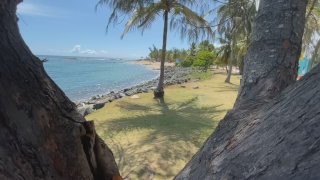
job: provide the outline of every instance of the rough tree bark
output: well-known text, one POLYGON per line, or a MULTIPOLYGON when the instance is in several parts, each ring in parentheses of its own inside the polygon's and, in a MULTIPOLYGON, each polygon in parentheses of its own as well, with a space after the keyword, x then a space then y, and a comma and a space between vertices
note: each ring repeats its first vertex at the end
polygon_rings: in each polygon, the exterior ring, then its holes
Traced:
POLYGON ((0 116, 0 179, 105 179, 120 178, 117 166, 115 163, 112 153, 95 132, 93 122, 88 122, 76 112, 75 104, 72 103, 52 80, 48 76, 44 70, 42 62, 36 57, 31 52, 22 39, 18 29, 16 11, 16 6, 22 0, 0 0, 0 7, 0 116))
POLYGON ((318 66, 300 81, 295 83, 298 59, 300 54, 301 44, 304 27, 307 0, 261 0, 252 42, 245 61, 245 65, 243 83, 235 106, 220 123, 216 130, 207 140, 204 145, 180 173, 176 177, 176 179, 283 179, 320 179, 320 103, 320 67, 318 66))
POLYGON ((273 98, 281 92, 285 88, 296 81, 298 66, 298 61, 301 51, 301 39, 304 31, 305 17, 305 7, 307 0, 296 1, 292 0, 266 1, 261 0, 259 11, 257 15, 254 32, 251 40, 251 44, 245 62, 242 88, 241 89, 237 102, 238 104, 244 101, 261 101, 265 102, 273 98))

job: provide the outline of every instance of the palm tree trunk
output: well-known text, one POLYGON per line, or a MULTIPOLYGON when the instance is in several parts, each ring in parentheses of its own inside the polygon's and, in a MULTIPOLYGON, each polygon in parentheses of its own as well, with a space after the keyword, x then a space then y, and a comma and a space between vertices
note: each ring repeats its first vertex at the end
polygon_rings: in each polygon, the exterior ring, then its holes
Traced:
POLYGON ((300 55, 302 40, 304 29, 307 0, 288 0, 284 1, 274 0, 261 0, 260 6, 255 25, 249 50, 246 56, 242 86, 235 106, 220 122, 217 128, 193 158, 176 177, 177 180, 190 179, 269 179, 281 179, 285 180, 296 179, 312 179, 320 177, 320 146, 319 141, 320 133, 319 129, 320 125, 320 76, 319 65, 294 85, 288 86, 296 82, 298 60, 300 55))
POLYGON ((234 57, 234 53, 236 42, 236 38, 233 38, 231 44, 231 49, 230 56, 228 60, 228 72, 227 77, 225 81, 226 83, 230 83, 232 73, 233 63, 234 57))
MULTIPOLYGON (((275 1, 266 2, 265 0, 261 0, 260 5, 267 7, 265 4, 269 4, 267 9, 260 9, 257 16, 260 21, 257 20, 255 24, 255 31, 252 36, 251 44, 244 62, 245 64, 243 78, 243 83, 238 96, 236 104, 241 104, 242 102, 261 101, 261 102, 268 101, 280 93, 283 89, 296 82, 298 67, 298 61, 301 51, 302 36, 299 35, 304 32, 305 20, 305 13, 300 15, 304 17, 299 17, 294 13, 291 15, 274 11, 279 10, 280 7, 275 7, 269 3, 275 1), (275 18, 273 23, 268 22, 267 16, 275 18), (275 27, 275 23, 278 23, 278 27, 271 30, 268 29, 275 27), (296 21, 295 18, 301 19, 301 21, 296 21), (272 7, 276 8, 273 10, 268 8, 272 7), (275 17, 276 13, 281 17, 275 17), (264 16, 258 16, 260 14, 264 16)), ((302 10, 296 8, 304 5, 307 0, 289 0, 285 6, 295 12, 302 10)), ((285 8, 284 11, 288 11, 285 8)))
POLYGON ((225 81, 226 83, 230 83, 232 72, 232 67, 233 69, 232 62, 233 58, 232 54, 233 54, 232 51, 229 59, 228 62, 228 72, 227 70, 228 74, 227 72, 227 77, 225 81))
POLYGON ((242 77, 243 73, 244 63, 243 57, 239 57, 242 59, 240 59, 239 68, 239 75, 241 75, 242 77))
POLYGON ((17 24, 16 7, 22 0, 0 0, 0 7, 0 119, 0 179, 102 179, 111 179, 114 177, 119 177, 119 173, 113 157, 112 153, 95 132, 94 126, 92 122, 86 122, 84 118, 77 112, 75 104, 71 102, 53 81, 49 78, 44 69, 43 64, 37 57, 33 55, 21 37, 17 24))
POLYGON ((164 12, 164 23, 163 40, 162 53, 161 58, 160 73, 159 82, 157 88, 154 92, 154 97, 157 98, 163 98, 164 96, 164 77, 164 71, 165 67, 164 67, 166 55, 167 38, 168 26, 168 19, 169 13, 166 9, 164 12))

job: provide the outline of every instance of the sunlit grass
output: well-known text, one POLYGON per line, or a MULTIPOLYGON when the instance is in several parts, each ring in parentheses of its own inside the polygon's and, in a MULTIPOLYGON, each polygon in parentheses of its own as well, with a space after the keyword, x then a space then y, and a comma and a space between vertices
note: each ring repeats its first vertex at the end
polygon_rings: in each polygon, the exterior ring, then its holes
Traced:
POLYGON ((206 80, 211 79, 212 75, 213 74, 209 71, 197 71, 193 72, 190 76, 191 76, 191 78, 202 80, 206 80))
POLYGON ((120 169, 122 176, 132 179, 172 179, 191 158, 201 146, 208 136, 213 132, 219 121, 232 106, 236 98, 239 81, 239 77, 235 75, 232 79, 232 84, 228 84, 224 83, 225 75, 217 74, 210 79, 197 82, 191 82, 186 84, 171 86, 165 89, 165 102, 160 102, 154 99, 152 93, 139 94, 139 99, 133 99, 129 97, 121 99, 107 105, 102 109, 85 117, 89 120, 94 120, 99 134, 107 143, 113 151, 120 169), (195 90, 194 87, 200 87, 195 90))

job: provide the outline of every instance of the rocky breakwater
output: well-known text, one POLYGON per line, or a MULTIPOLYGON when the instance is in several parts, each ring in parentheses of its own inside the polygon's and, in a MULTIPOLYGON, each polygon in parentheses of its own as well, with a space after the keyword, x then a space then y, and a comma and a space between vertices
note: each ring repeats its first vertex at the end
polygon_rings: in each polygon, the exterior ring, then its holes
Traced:
MULTIPOLYGON (((144 82, 138 85, 115 92, 113 91, 105 95, 100 95, 94 96, 89 100, 85 102, 82 102, 77 105, 78 111, 78 112, 84 116, 88 115, 96 110, 103 108, 106 104, 126 96, 132 96, 136 94, 142 93, 146 93, 152 91, 156 89, 159 79, 160 78, 157 78, 150 81, 144 82)), ((165 80, 164 82, 165 86, 177 84, 180 84, 188 82, 191 78, 190 74, 194 71, 192 68, 172 67, 166 67, 165 72, 165 80)))

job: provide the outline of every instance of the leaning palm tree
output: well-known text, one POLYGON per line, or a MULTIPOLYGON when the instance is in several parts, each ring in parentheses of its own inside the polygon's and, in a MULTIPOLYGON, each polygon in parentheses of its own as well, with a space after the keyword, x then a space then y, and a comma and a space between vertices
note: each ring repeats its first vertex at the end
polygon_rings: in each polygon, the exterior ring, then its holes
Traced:
POLYGON ((182 38, 188 37, 191 40, 199 39, 201 35, 212 36, 213 33, 206 19, 198 13, 197 9, 206 7, 205 1, 202 3, 195 0, 160 0, 156 1, 148 0, 100 0, 98 5, 109 5, 113 10, 113 11, 109 18, 109 22, 107 28, 112 23, 118 23, 122 19, 118 19, 123 15, 128 15, 130 16, 126 24, 122 37, 131 30, 140 29, 142 32, 146 29, 150 27, 157 17, 163 17, 164 21, 163 32, 163 40, 161 56, 160 76, 158 85, 154 93, 154 98, 162 98, 164 95, 164 66, 166 55, 167 39, 168 27, 169 25, 171 30, 177 30, 180 34, 182 38), (204 28, 196 28, 198 27, 206 27, 204 28))

